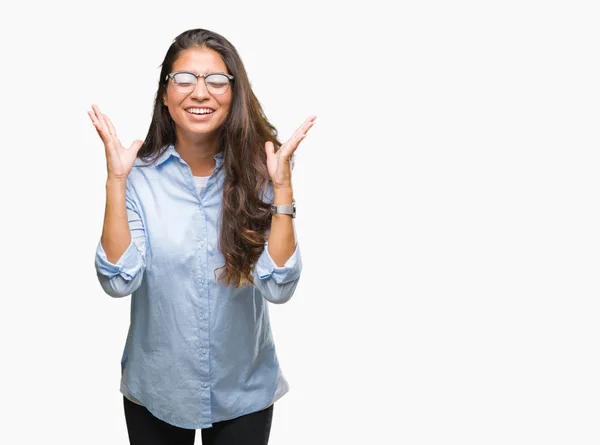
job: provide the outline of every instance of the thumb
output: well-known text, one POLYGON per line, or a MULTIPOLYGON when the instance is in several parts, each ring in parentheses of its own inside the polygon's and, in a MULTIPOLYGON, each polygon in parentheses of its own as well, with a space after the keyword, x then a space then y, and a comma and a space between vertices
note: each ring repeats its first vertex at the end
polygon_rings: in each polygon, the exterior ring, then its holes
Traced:
POLYGON ((129 150, 133 150, 136 155, 137 155, 138 150, 139 151, 143 144, 143 141, 139 140, 135 140, 131 145, 129 149, 129 150))
POLYGON ((266 141, 265 146, 265 150, 268 158, 274 154, 274 144, 270 141, 266 141))

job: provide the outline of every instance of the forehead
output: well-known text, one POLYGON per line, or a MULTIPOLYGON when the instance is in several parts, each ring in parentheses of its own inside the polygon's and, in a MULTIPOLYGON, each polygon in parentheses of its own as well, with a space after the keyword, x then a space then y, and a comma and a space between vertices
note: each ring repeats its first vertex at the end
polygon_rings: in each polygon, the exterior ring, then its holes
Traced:
POLYGON ((206 74, 210 72, 223 72, 228 73, 226 66, 219 53, 211 49, 197 48, 193 48, 187 49, 181 52, 173 64, 172 71, 188 71, 197 74, 206 74))

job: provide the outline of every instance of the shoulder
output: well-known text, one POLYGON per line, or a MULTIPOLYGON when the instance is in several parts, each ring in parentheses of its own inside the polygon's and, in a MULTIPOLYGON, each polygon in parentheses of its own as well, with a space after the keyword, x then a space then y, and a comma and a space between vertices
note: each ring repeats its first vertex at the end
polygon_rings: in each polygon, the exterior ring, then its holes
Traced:
POLYGON ((141 180, 151 179, 155 179, 158 177, 158 173, 156 164, 152 165, 149 161, 145 161, 139 158, 137 158, 134 163, 133 167, 128 177, 131 179, 132 184, 136 184, 141 180))
POLYGON ((133 201, 138 205, 140 201, 140 195, 144 195, 143 190, 149 186, 152 186, 158 178, 158 173, 156 167, 138 158, 134 163, 134 165, 127 178, 126 194, 127 198, 133 201))

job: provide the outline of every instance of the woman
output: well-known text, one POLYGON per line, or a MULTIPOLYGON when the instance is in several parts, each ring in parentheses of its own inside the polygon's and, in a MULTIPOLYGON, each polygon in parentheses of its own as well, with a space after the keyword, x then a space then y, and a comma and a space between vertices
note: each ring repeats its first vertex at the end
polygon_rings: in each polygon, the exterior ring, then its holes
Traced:
POLYGON ((88 113, 105 147, 107 162, 106 205, 103 231, 96 253, 96 268, 101 287, 112 297, 131 295, 131 322, 121 361, 121 389, 130 444, 194 443, 195 429, 202 429, 202 444, 267 444, 274 403, 289 390, 278 364, 270 327, 267 302, 284 303, 295 293, 302 266, 293 223, 295 214, 289 161, 317 116, 310 116, 286 143, 281 144, 253 92, 240 57, 232 44, 220 35, 200 28, 181 33, 169 48, 162 65, 151 124, 145 141, 135 141, 128 150, 121 145, 111 120, 94 105, 88 113))

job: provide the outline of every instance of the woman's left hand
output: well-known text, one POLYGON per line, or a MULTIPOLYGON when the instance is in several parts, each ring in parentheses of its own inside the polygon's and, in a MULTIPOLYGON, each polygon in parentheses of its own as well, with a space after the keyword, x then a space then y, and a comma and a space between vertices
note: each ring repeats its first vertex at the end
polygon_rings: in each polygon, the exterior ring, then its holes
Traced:
POLYGON ((290 161, 293 154, 301 141, 305 138, 308 131, 313 125, 316 118, 314 115, 308 118, 296 131, 289 140, 282 144, 278 151, 274 153, 274 144, 270 141, 266 141, 265 147, 267 158, 267 164, 268 172, 273 183, 273 188, 291 188, 291 168, 290 161))

